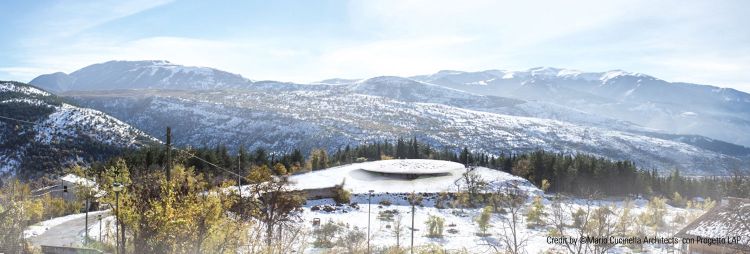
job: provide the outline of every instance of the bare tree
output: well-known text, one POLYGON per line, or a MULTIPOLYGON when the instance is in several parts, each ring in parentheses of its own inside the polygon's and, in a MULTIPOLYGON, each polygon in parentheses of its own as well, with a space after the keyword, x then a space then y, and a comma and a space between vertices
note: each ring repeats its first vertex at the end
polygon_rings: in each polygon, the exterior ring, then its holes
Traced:
POLYGON ((509 188, 499 188, 495 194, 499 199, 501 206, 506 208, 507 214, 503 216, 501 220, 502 224, 501 229, 504 233, 498 238, 503 245, 505 252, 514 254, 525 253, 525 247, 529 239, 529 236, 519 232, 524 226, 522 219, 523 215, 521 211, 525 204, 528 197, 526 193, 521 190, 515 185, 511 185, 509 188))
MULTIPOLYGON (((284 223, 298 219, 298 214, 296 210, 303 205, 305 201, 304 196, 300 193, 291 189, 291 183, 284 177, 279 177, 271 176, 270 171, 266 166, 253 168, 254 171, 266 171, 264 172, 255 172, 251 173, 250 180, 252 180, 252 193, 255 198, 254 202, 250 202, 252 216, 260 220, 266 227, 266 243, 267 247, 271 247, 274 237, 274 229, 284 223)), ((281 239, 280 234, 276 239, 281 239)))
MULTIPOLYGON (((575 210, 572 206, 564 204, 564 198, 558 195, 553 202, 548 224, 554 227, 550 235, 554 237, 561 237, 579 239, 585 235, 584 229, 588 226, 589 218, 591 211, 591 202, 587 200, 586 205, 575 210)), ((577 242, 569 241, 562 241, 561 244, 570 254, 577 254, 584 253, 585 250, 583 245, 577 242)))
POLYGON ((393 235, 396 239, 396 245, 397 249, 400 249, 400 241, 403 234, 406 230, 406 226, 403 224, 402 217, 401 213, 398 213, 394 218, 394 219, 392 223, 391 231, 393 235))
MULTIPOLYGON (((616 208, 612 206, 601 206, 601 207, 594 209, 590 216, 590 220, 585 231, 587 235, 599 237, 605 239, 609 239, 614 236, 621 236, 625 233, 620 231, 618 227, 620 217, 616 208)), ((608 241, 600 241, 589 245, 593 253, 605 253, 616 245, 608 241)))
POLYGON ((476 204, 482 202, 482 195, 488 188, 488 182, 484 179, 478 174, 472 171, 468 171, 463 174, 464 185, 463 188, 468 195, 468 204, 465 204, 473 207, 476 204))
POLYGON ((575 241, 563 241, 560 243, 570 254, 589 253, 594 253, 601 254, 606 253, 616 245, 608 241, 611 237, 618 236, 624 236, 627 232, 629 221, 632 221, 629 208, 623 209, 618 209, 614 206, 610 205, 606 205, 598 206, 594 204, 595 193, 586 198, 583 205, 577 206, 569 200, 559 195, 555 197, 552 205, 551 212, 548 217, 548 224, 552 227, 552 231, 551 235, 555 237, 563 237, 569 239, 575 239, 575 241), (585 242, 581 242, 580 239, 585 239, 585 242))
POLYGON ((268 246, 264 237, 266 226, 257 220, 253 220, 249 228, 247 237, 243 247, 237 253, 267 253, 271 254, 276 253, 303 253, 306 248, 307 250, 310 234, 303 224, 295 223, 282 223, 276 228, 283 228, 275 238, 271 246, 268 246))

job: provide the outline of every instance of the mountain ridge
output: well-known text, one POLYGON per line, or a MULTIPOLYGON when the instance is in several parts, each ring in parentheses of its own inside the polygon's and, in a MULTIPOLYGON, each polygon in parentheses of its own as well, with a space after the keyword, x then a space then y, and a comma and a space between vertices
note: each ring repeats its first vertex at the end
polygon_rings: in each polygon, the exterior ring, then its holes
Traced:
MULTIPOLYGON (((199 146, 224 141, 235 147, 241 141, 249 145, 284 151, 294 144, 306 149, 321 148, 333 149, 349 144, 399 136, 419 136, 432 145, 467 146, 493 153, 541 149, 567 153, 581 152, 619 160, 624 159, 636 161, 641 167, 669 170, 676 167, 695 174, 720 174, 734 165, 744 165, 750 161, 750 150, 740 142, 727 142, 726 136, 739 140, 745 117, 737 111, 744 95, 739 93, 727 100, 733 103, 716 105, 708 111, 702 111, 697 105, 671 104, 663 101, 679 100, 680 96, 705 93, 705 85, 679 85, 675 87, 696 87, 700 89, 674 90, 678 95, 659 96, 658 101, 648 91, 663 93, 674 87, 672 83, 646 75, 618 70, 594 73, 558 68, 540 67, 522 71, 489 70, 480 72, 444 71, 429 75, 406 77, 382 76, 365 79, 332 79, 310 84, 270 81, 256 81, 242 87, 219 87, 206 94, 205 89, 186 87, 164 90, 158 82, 148 88, 88 91, 70 91, 62 93, 80 104, 107 112, 153 135, 158 135, 166 125, 172 125, 176 135, 185 137, 183 145, 199 146), (698 119, 694 124, 699 127, 707 122, 700 119, 709 113, 714 113, 714 119, 730 119, 714 126, 737 128, 725 136, 705 135, 692 129, 685 131, 668 124, 673 118, 698 119), (493 142, 475 140, 483 134, 493 142), (496 122, 467 118, 469 116, 492 119, 496 122), (641 118, 658 120, 663 122, 643 122, 641 118), (652 114, 662 118, 648 118, 652 114)), ((708 87, 711 93, 731 93, 724 90, 708 87)), ((715 98, 708 96, 702 103, 713 103, 715 98)))
POLYGON ((207 67, 198 67, 178 65, 165 60, 123 61, 116 60, 90 65, 69 74, 60 72, 43 75, 33 79, 28 83, 51 91, 58 92, 81 90, 137 89, 147 89, 151 88, 166 89, 208 90, 213 89, 239 88, 251 85, 253 81, 239 75, 207 67))

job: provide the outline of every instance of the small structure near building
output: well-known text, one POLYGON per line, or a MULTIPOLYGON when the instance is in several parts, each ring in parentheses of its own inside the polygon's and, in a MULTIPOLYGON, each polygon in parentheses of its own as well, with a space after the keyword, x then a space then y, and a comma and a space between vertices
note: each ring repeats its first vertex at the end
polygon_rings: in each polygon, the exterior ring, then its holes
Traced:
POLYGON ((98 198, 106 194, 104 191, 99 190, 97 183, 95 181, 77 176, 73 174, 68 174, 57 179, 58 184, 39 189, 32 192, 33 195, 37 195, 39 196, 47 194, 56 198, 61 198, 68 202, 73 202, 78 201, 79 197, 78 193, 85 190, 92 192, 94 199, 90 201, 88 208, 90 210, 96 210, 98 206, 98 198))
POLYGON ((320 218, 314 218, 312 222, 312 225, 315 227, 320 226, 320 218))
POLYGON ((98 250, 86 248, 65 247, 61 246, 50 246, 42 245, 41 247, 42 253, 47 254, 103 254, 103 252, 98 250))
POLYGON ((311 189, 305 189, 301 190, 304 194, 307 200, 311 200, 327 198, 332 198, 336 197, 337 194, 336 194, 339 189, 344 188, 340 185, 334 185, 336 186, 311 189))
POLYGON ((731 253, 750 253, 750 199, 740 198, 725 198, 716 206, 686 226, 674 236, 682 239, 683 244, 681 245, 682 253, 718 254, 731 253))

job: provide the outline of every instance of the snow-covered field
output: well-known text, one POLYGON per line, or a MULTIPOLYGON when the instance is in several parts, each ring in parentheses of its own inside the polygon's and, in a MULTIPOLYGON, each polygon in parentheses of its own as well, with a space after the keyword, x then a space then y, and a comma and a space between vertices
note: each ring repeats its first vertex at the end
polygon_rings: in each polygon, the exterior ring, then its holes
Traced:
MULTIPOLYGON (((414 216, 414 226, 416 230, 414 236, 414 246, 419 246, 427 244, 436 244, 449 251, 461 251, 465 250, 471 253, 494 253, 496 247, 502 250, 501 238, 505 233, 504 221, 508 220, 508 215, 498 214, 492 214, 491 222, 492 226, 488 231, 489 236, 478 236, 479 230, 475 219, 481 214, 481 209, 440 209, 429 206, 416 206, 414 216), (436 215, 445 219, 445 227, 444 238, 431 238, 426 236, 427 227, 425 222, 430 215, 436 215)), ((396 195, 377 194, 372 197, 370 216, 371 230, 371 245, 380 248, 396 245, 396 239, 392 229, 394 222, 377 219, 380 212, 388 211, 397 211, 401 216, 401 223, 406 227, 410 227, 412 218, 411 209, 404 199, 389 206, 377 204, 382 200, 400 200, 396 195)), ((358 210, 345 205, 335 212, 311 211, 311 207, 327 205, 335 206, 335 202, 329 199, 311 200, 305 205, 302 220, 310 230, 315 229, 312 225, 313 220, 318 219, 323 223, 330 221, 335 222, 341 222, 366 231, 368 220, 368 206, 367 195, 356 195, 352 200, 360 205, 358 210)), ((527 253, 542 253, 546 251, 556 250, 565 253, 563 245, 547 244, 548 228, 527 228, 525 218, 521 217, 518 237, 528 238, 528 242, 524 248, 527 253)), ((676 246, 664 245, 645 245, 641 253, 668 253, 676 246)), ((611 206, 622 209, 623 201, 597 201, 591 207, 611 206)), ((607 252, 610 253, 632 253, 637 252, 619 244, 607 252)), ((645 210, 646 200, 636 200, 633 213, 638 214, 645 210)), ((563 204, 576 208, 585 206, 586 200, 574 199, 563 204)), ((407 228, 400 239, 401 247, 409 247, 410 236, 407 228)), ((685 213, 683 209, 668 207, 669 216, 664 218, 668 222, 674 215, 685 213)), ((309 253, 322 253, 326 249, 318 249, 310 247, 309 253)), ((545 199, 547 210, 551 201, 545 199)), ((667 232, 660 235, 666 237, 671 235, 667 232)))
MULTIPOLYGON (((292 177, 297 183, 297 188, 312 188, 327 187, 340 183, 346 178, 344 188, 353 192, 352 201, 356 206, 345 204, 337 206, 332 199, 309 200, 305 205, 301 217, 305 226, 314 231, 313 221, 319 219, 321 223, 338 222, 366 231, 370 217, 371 245, 377 248, 395 246, 396 240, 392 228, 395 222, 378 219, 380 213, 390 213, 397 214, 394 218, 401 216, 401 223, 406 227, 410 227, 412 220, 411 208, 405 196, 413 191, 425 197, 422 206, 416 206, 414 216, 414 245, 436 244, 449 251, 467 251, 471 253, 493 253, 497 247, 502 251, 501 237, 506 234, 505 223, 508 219, 508 214, 493 213, 490 221, 492 225, 485 236, 478 235, 479 230, 475 220, 482 211, 478 208, 465 209, 457 208, 449 208, 439 209, 435 207, 435 198, 437 193, 446 191, 453 192, 458 188, 454 183, 460 180, 465 170, 461 164, 451 162, 427 160, 391 160, 385 161, 358 163, 317 171, 292 177), (449 175, 428 177, 424 175, 412 180, 399 178, 391 179, 387 176, 361 171, 363 167, 391 168, 392 170, 409 172, 409 166, 413 161, 414 171, 448 169, 449 175), (443 238, 431 238, 426 236, 427 227, 425 222, 430 215, 436 215, 445 219, 445 231, 443 238), (368 190, 374 190, 373 195, 368 197, 368 190), (326 206, 335 210, 324 211, 326 206), (371 210, 368 215, 368 203, 371 210), (393 167, 402 167, 397 170, 393 167)), ((550 214, 553 196, 544 196, 542 192, 525 180, 501 171, 484 168, 477 168, 472 171, 496 186, 514 184, 532 196, 541 195, 546 211, 550 214)), ((518 236, 529 239, 525 247, 527 253, 540 253, 551 250, 563 251, 563 246, 546 243, 550 227, 528 228, 522 215, 518 236)), ((587 207, 595 208, 606 206, 621 210, 625 203, 621 200, 587 200, 574 198, 563 201, 562 205, 568 212, 587 207)), ((667 253, 672 246, 647 245, 641 251, 647 253, 667 253)), ((637 199, 632 202, 632 214, 641 214, 645 209, 648 200, 637 199)), ((673 216, 686 213, 684 209, 667 206, 665 221, 670 221, 673 216)), ((631 253, 635 251, 624 246, 615 246, 608 253, 631 253)), ((410 243, 410 236, 407 229, 400 239, 401 247, 408 247, 410 243)), ((312 247, 307 252, 314 253, 322 253, 326 250, 312 247)), ((530 198, 521 214, 525 213, 532 202, 530 198)), ((669 236, 669 232, 665 232, 660 236, 669 236)))

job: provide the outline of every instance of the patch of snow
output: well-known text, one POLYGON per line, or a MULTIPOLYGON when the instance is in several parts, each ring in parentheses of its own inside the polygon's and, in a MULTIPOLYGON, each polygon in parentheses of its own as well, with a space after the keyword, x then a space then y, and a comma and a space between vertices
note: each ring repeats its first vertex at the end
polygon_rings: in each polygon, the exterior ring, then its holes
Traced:
POLYGON ((0 154, 0 175, 7 174, 11 174, 15 173, 16 168, 20 167, 20 162, 15 158, 10 158, 8 155, 0 154))
POLYGON ((33 87, 27 86, 21 86, 15 85, 11 83, 0 83, 0 92, 17 92, 32 95, 50 96, 51 94, 42 90, 33 87))
MULTIPOLYGON (((116 221, 115 216, 111 215, 105 216, 103 213, 101 221, 94 217, 93 223, 90 222, 90 226, 88 228, 88 232, 89 238, 98 241, 114 245, 116 237, 115 238, 116 224, 115 226, 116 221)), ((81 236, 83 236, 84 232, 81 232, 81 236)))
POLYGON ((11 98, 13 99, 3 100, 5 101, 0 101, 0 104, 19 103, 23 103, 35 106, 51 106, 49 105, 48 105, 44 102, 40 100, 36 99, 22 98, 11 98))
POLYGON ((91 109, 77 107, 64 103, 55 109, 57 110, 49 115, 47 119, 34 126, 36 132, 35 141, 49 144, 56 140, 63 140, 67 137, 77 137, 81 134, 88 136, 95 140, 100 141, 106 144, 127 147, 131 147, 137 144, 140 137, 146 136, 144 133, 121 121, 101 112, 91 109))

